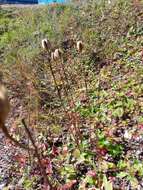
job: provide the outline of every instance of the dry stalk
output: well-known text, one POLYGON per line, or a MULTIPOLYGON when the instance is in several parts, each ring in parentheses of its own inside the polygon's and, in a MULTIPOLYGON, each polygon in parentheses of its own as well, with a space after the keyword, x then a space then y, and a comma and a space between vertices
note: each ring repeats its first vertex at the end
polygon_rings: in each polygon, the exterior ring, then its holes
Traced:
POLYGON ((56 80, 55 74, 52 67, 51 60, 49 63, 50 71, 52 75, 54 81, 55 87, 57 91, 57 95, 58 95, 60 101, 62 102, 62 99, 60 91, 56 80))
POLYGON ((35 150, 35 154, 38 160, 41 172, 41 175, 43 175, 45 184, 49 186, 51 190, 53 189, 53 188, 50 181, 49 180, 46 173, 45 169, 42 164, 40 155, 38 151, 38 149, 33 138, 31 133, 24 119, 22 119, 22 123, 29 138, 35 150))

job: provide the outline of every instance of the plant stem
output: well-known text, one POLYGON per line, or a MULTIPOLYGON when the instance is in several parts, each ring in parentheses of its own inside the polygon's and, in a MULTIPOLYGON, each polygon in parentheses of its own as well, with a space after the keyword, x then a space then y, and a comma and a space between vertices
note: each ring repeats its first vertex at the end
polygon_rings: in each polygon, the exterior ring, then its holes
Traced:
POLYGON ((42 164, 41 159, 39 154, 38 149, 35 143, 31 133, 30 130, 29 130, 27 125, 24 119, 22 119, 22 123, 29 138, 35 150, 35 154, 38 160, 41 172, 41 175, 43 175, 45 183, 46 183, 47 186, 48 184, 51 190, 53 189, 51 184, 47 176, 45 169, 42 164))
POLYGON ((54 72, 52 66, 51 62, 49 62, 50 69, 54 82, 57 92, 59 98, 62 103, 62 99, 60 91, 58 87, 58 86, 54 72))

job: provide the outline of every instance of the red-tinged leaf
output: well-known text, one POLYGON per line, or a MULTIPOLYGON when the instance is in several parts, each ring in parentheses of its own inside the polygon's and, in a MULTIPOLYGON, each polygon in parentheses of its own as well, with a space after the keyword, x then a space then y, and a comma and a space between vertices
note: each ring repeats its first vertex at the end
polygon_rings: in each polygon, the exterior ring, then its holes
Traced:
POLYGON ((128 91, 126 94, 126 96, 131 97, 129 96, 133 96, 133 95, 132 91, 128 91))
POLYGON ((52 174, 53 173, 52 166, 50 163, 46 168, 46 173, 48 174, 52 174))
POLYGON ((137 127, 139 127, 139 129, 143 130, 143 124, 141 124, 137 127))
POLYGON ((98 148, 97 152, 101 155, 104 156, 107 154, 107 149, 105 148, 98 148))
POLYGON ((88 171, 86 175, 92 177, 96 177, 96 172, 93 170, 89 170, 91 171, 88 171))
POLYGON ((59 151, 57 147, 55 146, 53 146, 52 149, 52 153, 55 157, 56 156, 59 154, 59 151))
POLYGON ((42 144, 36 145, 39 147, 37 148, 43 151, 45 151, 47 148, 46 144, 44 143, 42 144))
POLYGON ((45 167, 47 175, 48 174, 52 174, 53 173, 52 168, 52 166, 51 161, 47 158, 43 159, 42 158, 41 162, 43 166, 44 167, 45 167))
POLYGON ((45 167, 46 166, 50 163, 50 159, 46 158, 43 158, 41 161, 42 165, 45 167))
POLYGON ((73 100, 69 103, 70 107, 70 108, 74 108, 75 106, 75 102, 73 100))
POLYGON ((66 146, 64 146, 62 151, 63 155, 65 155, 66 156, 68 152, 68 147, 66 146))
POLYGON ((113 183, 116 179, 115 177, 109 177, 109 181, 113 183))
POLYGON ((73 185, 77 183, 77 181, 75 180, 73 180, 71 181, 59 188, 57 189, 60 190, 70 190, 73 186, 73 185))
POLYGON ((14 156, 14 159, 21 165, 25 165, 27 160, 27 158, 23 155, 19 154, 19 155, 14 156))
POLYGON ((50 190, 50 189, 49 185, 43 185, 42 188, 42 190, 50 190))
POLYGON ((107 136, 109 137, 113 137, 113 129, 109 129, 106 133, 107 136))
POLYGON ((85 102, 86 104, 89 100, 89 97, 86 96, 88 95, 82 94, 80 97, 80 102, 84 104, 85 102))

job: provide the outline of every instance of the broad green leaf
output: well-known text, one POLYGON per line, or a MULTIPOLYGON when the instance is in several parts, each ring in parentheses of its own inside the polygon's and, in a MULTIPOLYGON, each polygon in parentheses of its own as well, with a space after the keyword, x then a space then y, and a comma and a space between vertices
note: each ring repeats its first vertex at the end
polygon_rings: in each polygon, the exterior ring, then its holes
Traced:
POLYGON ((124 172, 120 172, 117 176, 117 177, 122 178, 123 178, 129 175, 128 173, 124 172))
POLYGON ((116 109, 113 111, 113 116, 118 117, 122 117, 122 116, 124 113, 124 111, 122 107, 120 107, 116 109))
POLYGON ((134 177, 132 178, 131 178, 130 182, 133 189, 136 189, 138 186, 138 180, 134 177))
POLYGON ((73 155, 75 158, 79 158, 80 156, 80 150, 79 149, 75 149, 73 153, 73 155))
POLYGON ((106 190, 113 190, 113 187, 111 182, 107 180, 107 178, 104 174, 103 181, 103 186, 105 189, 106 190))

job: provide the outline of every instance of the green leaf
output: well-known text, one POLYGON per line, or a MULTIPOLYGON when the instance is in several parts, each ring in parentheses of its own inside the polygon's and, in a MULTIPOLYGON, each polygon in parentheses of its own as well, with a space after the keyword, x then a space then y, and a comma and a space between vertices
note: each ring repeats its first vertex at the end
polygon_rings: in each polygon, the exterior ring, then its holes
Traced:
POLYGON ((120 172, 117 176, 117 177, 122 178, 127 177, 129 174, 125 172, 120 172))
POLYGON ((113 187, 111 182, 107 180, 107 178, 104 174, 103 181, 103 185, 105 189, 106 190, 113 190, 113 187))
POLYGON ((85 179, 86 183, 88 183, 90 185, 95 185, 95 179, 91 178, 93 177, 87 176, 85 179))
POLYGON ((114 115, 112 116, 118 117, 119 117, 119 118, 123 116, 124 112, 123 108, 122 107, 118 107, 118 108, 114 110, 112 114, 114 115))
POLYGON ((121 160, 119 161, 117 166, 121 169, 128 167, 127 166, 127 162, 125 161, 121 160))
POLYGON ((54 134, 60 134, 62 130, 62 127, 59 125, 53 125, 52 124, 51 129, 54 134))
POLYGON ((24 188, 27 190, 32 188, 33 181, 29 179, 25 179, 27 180, 24 180, 24 188))
POLYGON ((73 153, 73 155, 75 158, 79 158, 80 156, 80 150, 79 149, 75 149, 73 153))
POLYGON ((138 187, 138 180, 134 177, 132 177, 130 181, 131 185, 132 188, 135 189, 138 187))

